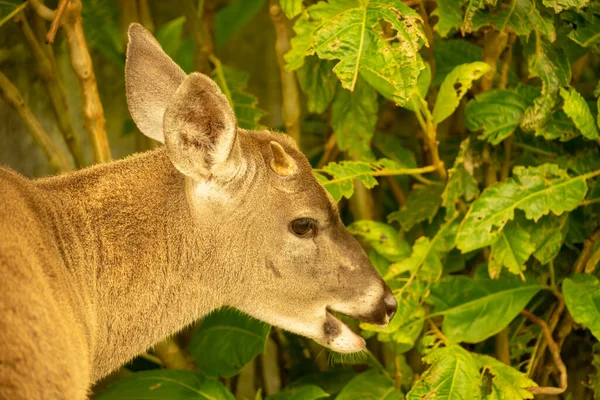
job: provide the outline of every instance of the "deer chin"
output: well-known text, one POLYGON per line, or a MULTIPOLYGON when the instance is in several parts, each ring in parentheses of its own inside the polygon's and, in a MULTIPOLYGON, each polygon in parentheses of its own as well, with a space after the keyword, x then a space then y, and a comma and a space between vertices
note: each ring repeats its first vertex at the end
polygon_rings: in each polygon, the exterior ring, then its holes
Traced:
POLYGON ((355 333, 346 325, 332 314, 329 309, 326 312, 326 317, 322 327, 323 331, 323 336, 320 338, 313 338, 316 342, 337 352, 342 353, 354 353, 364 350, 366 346, 366 342, 362 337, 355 333))

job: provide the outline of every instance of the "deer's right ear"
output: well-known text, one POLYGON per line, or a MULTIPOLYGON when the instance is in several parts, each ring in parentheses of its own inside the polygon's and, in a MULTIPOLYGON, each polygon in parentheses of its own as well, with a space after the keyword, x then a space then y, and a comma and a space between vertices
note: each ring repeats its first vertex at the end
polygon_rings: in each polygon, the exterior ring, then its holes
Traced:
POLYGON ((182 69, 165 54, 160 45, 150 33, 139 24, 135 23, 130 25, 128 33, 129 41, 127 49, 125 72, 127 101, 129 110, 138 128, 148 137, 164 143, 163 120, 166 109, 177 89, 185 79, 186 75, 182 69))

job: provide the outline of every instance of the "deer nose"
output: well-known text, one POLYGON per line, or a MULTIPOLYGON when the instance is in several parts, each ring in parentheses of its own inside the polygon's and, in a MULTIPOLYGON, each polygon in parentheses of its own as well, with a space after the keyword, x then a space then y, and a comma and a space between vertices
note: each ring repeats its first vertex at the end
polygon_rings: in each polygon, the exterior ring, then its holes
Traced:
POLYGON ((390 289, 386 285, 386 290, 385 292, 384 299, 386 314, 389 320, 390 322, 396 313, 398 306, 397 301, 394 296, 390 289))

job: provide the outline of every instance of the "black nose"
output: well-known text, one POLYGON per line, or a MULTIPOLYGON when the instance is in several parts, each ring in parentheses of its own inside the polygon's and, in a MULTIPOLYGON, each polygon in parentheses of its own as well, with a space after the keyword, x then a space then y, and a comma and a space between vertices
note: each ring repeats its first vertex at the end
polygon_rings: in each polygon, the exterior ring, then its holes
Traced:
POLYGON ((386 292, 384 296, 384 300, 386 313, 389 319, 390 322, 396 313, 398 305, 396 300, 391 291, 387 286, 386 288, 386 292))

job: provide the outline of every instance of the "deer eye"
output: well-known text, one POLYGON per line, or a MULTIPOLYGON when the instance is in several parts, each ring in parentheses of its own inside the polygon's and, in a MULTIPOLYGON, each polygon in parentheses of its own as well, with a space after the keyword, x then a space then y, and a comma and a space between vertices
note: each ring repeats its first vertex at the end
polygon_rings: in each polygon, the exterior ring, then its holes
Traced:
POLYGON ((291 222, 290 226, 293 233, 297 236, 302 238, 306 238, 312 236, 316 227, 316 221, 311 218, 299 218, 291 222))

